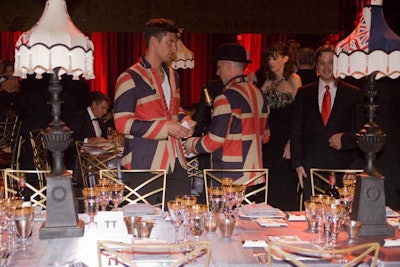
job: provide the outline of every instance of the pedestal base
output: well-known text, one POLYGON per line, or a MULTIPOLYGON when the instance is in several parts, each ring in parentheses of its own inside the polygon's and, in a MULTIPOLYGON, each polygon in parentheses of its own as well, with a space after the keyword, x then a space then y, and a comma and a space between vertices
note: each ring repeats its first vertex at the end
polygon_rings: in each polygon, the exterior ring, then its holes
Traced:
POLYGON ((359 236, 377 236, 375 235, 381 236, 379 235, 386 236, 394 236, 395 229, 394 228, 394 227, 388 224, 384 224, 382 225, 362 225, 360 229, 359 230, 359 236))
POLYGON ((84 222, 81 220, 79 220, 77 225, 75 226, 50 227, 46 227, 46 222, 44 222, 40 228, 39 233, 39 239, 63 238, 78 237, 79 237, 83 236, 84 232, 84 222))

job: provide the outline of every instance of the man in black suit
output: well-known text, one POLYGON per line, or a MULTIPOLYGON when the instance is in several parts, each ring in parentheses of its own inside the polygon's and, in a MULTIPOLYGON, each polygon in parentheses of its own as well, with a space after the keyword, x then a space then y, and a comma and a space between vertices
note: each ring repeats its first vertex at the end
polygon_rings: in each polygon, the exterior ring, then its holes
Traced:
MULTIPOLYGON (((299 89, 295 99, 293 111, 291 139, 291 153, 293 166, 296 170, 300 184, 304 190, 304 199, 308 200, 311 194, 311 186, 309 176, 309 168, 349 168, 353 160, 353 154, 356 148, 355 133, 357 132, 355 124, 355 117, 361 96, 360 90, 356 87, 335 79, 333 75, 333 67, 334 47, 330 45, 324 45, 316 50, 316 66, 319 76, 319 81, 304 86, 299 89), (325 108, 329 108, 325 123, 320 112, 325 113, 325 108), (324 100, 324 94, 328 94, 326 100, 324 100)), ((340 184, 341 181, 336 181, 340 184)))
POLYGON ((112 100, 106 95, 100 92, 90 92, 90 98, 91 104, 85 109, 78 111, 68 118, 66 118, 66 123, 72 132, 73 141, 70 147, 66 152, 65 157, 65 164, 68 169, 74 168, 76 161, 76 156, 75 141, 81 141, 85 143, 105 142, 107 137, 106 128, 102 119, 106 115, 112 100))

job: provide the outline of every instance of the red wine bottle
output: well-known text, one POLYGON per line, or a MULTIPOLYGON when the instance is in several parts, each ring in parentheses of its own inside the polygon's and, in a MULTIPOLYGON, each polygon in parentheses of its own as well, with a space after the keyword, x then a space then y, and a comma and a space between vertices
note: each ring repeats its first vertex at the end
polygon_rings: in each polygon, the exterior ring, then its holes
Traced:
POLYGON ((333 172, 331 172, 329 178, 329 187, 326 191, 325 194, 333 197, 336 199, 339 199, 340 197, 339 191, 336 188, 336 180, 335 173, 333 172))

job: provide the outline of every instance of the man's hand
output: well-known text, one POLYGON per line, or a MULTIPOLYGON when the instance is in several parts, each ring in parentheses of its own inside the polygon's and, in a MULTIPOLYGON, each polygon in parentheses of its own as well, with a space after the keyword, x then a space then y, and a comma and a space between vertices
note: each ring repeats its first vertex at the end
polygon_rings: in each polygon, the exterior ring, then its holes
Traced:
POLYGON ((342 138, 343 133, 337 133, 333 135, 329 138, 329 145, 333 148, 337 150, 340 150, 342 147, 341 140, 341 136, 342 138))
POLYGON ((300 166, 296 168, 296 172, 298 177, 299 183, 302 189, 303 187, 304 189, 304 183, 303 179, 307 177, 307 175, 305 171, 303 166, 300 166))
POLYGON ((188 116, 186 116, 181 122, 182 126, 183 126, 189 129, 190 131, 189 135, 185 138, 191 137, 193 135, 195 128, 195 127, 197 123, 196 121, 192 120, 192 118, 188 116))
POLYGON ((179 139, 184 138, 186 138, 190 137, 193 132, 189 127, 189 129, 181 125, 181 123, 173 120, 171 120, 167 122, 168 135, 175 137, 179 139))
POLYGON ((289 159, 291 158, 290 147, 290 139, 286 144, 284 148, 284 151, 282 157, 284 159, 289 159))

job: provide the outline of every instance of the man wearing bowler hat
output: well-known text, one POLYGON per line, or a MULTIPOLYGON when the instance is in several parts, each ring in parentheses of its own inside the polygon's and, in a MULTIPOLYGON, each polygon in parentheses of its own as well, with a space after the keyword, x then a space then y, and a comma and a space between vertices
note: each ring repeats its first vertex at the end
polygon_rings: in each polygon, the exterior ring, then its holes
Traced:
MULTIPOLYGON (((267 127, 268 107, 267 102, 261 91, 257 88, 249 81, 244 73, 247 64, 251 62, 246 55, 246 50, 241 45, 234 43, 227 43, 219 47, 215 60, 217 65, 217 73, 224 85, 223 92, 214 99, 214 109, 209 129, 207 133, 201 137, 193 137, 188 139, 185 145, 186 151, 199 154, 211 153, 211 166, 215 169, 253 169, 262 168, 262 154, 261 145, 268 140, 267 127)), ((239 174, 239 177, 232 177, 235 173, 229 173, 229 176, 238 180, 235 182, 244 182, 250 178, 250 173, 239 174)))

